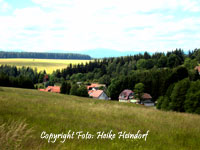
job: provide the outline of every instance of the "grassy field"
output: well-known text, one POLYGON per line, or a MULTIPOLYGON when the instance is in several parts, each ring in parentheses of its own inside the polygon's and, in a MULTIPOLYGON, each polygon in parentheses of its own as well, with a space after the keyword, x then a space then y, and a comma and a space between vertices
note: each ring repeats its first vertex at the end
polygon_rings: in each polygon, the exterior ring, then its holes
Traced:
POLYGON ((36 90, 31 90, 0 87, 0 149, 5 148, 5 144, 10 149, 16 149, 16 143, 20 149, 72 149, 76 150, 81 149, 92 150, 104 149, 115 150, 120 149, 129 150, 127 149, 136 150, 198 150, 200 147, 200 116, 198 115, 182 113, 160 111, 153 108, 148 108, 132 104, 127 104, 110 101, 104 101, 65 95, 52 93, 40 92, 36 90), (135 134, 139 129, 143 134, 148 130, 150 131, 146 141, 143 139, 120 139, 116 138, 112 140, 108 139, 96 139, 96 137, 88 140, 75 138, 73 139, 68 139, 63 143, 57 140, 55 143, 48 143, 46 139, 41 139, 40 137, 42 132, 46 130, 46 133, 68 133, 69 129, 76 132, 80 131, 89 132, 95 136, 97 132, 102 131, 108 132, 111 130, 116 134, 121 131, 131 132, 135 134))
POLYGON ((84 63, 91 61, 89 60, 66 60, 50 59, 0 59, 0 65, 6 65, 4 64, 10 65, 14 65, 18 67, 26 66, 27 67, 37 68, 38 71, 41 71, 46 70, 47 73, 52 73, 54 70, 59 69, 66 68, 70 63, 75 64, 82 64, 80 63, 86 64, 84 63))

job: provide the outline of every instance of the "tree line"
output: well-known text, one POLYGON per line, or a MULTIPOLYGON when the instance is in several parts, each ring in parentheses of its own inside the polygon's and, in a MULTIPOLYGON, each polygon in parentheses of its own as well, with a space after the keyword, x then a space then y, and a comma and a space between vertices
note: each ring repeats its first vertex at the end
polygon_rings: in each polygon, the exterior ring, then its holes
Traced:
POLYGON ((39 83, 43 83, 44 77, 46 74, 46 72, 44 71, 37 72, 37 69, 34 69, 29 67, 25 67, 17 68, 16 66, 2 65, 0 67, 0 86, 13 87, 28 88, 33 89, 35 84, 39 83))
POLYGON ((69 53, 48 53, 40 52, 42 53, 36 52, 8 52, 0 51, 0 58, 30 58, 37 59, 35 58, 42 59, 74 59, 87 60, 91 60, 91 57, 88 55, 81 54, 69 53))
POLYGON ((174 68, 183 64, 186 63, 185 65, 190 69, 194 67, 200 59, 200 57, 199 50, 189 51, 189 54, 184 54, 184 51, 180 49, 176 49, 175 51, 164 53, 155 53, 151 55, 147 52, 143 54, 138 54, 133 56, 117 57, 110 58, 96 59, 93 61, 85 64, 85 65, 81 64, 72 66, 72 64, 67 68, 66 69, 58 70, 55 72, 56 77, 61 78, 68 78, 72 76, 73 74, 72 78, 76 78, 76 74, 80 74, 77 76, 81 76, 80 73, 85 74, 87 74, 80 79, 83 80, 88 80, 88 78, 92 80, 95 79, 99 79, 105 75, 109 75, 112 78, 121 75, 127 75, 131 73, 132 71, 137 70, 149 70, 155 68, 174 68), (187 59, 187 61, 184 60, 187 59), (195 54, 197 53, 198 55, 195 54))

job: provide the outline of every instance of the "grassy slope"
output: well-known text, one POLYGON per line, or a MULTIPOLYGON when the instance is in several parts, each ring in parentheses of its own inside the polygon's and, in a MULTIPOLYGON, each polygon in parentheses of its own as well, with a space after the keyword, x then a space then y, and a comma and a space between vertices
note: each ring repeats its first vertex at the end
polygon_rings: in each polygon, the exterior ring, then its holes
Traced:
POLYGON ((26 119, 26 122, 36 131, 32 134, 35 138, 35 143, 42 144, 42 149, 54 149, 59 143, 49 144, 44 140, 39 139, 42 131, 57 133, 66 133, 70 130, 77 131, 88 131, 94 134, 99 131, 108 131, 112 130, 116 133, 120 131, 125 131, 135 133, 139 130, 145 131, 150 130, 150 132, 146 142, 143 140, 128 140, 116 139, 112 141, 110 140, 98 140, 94 139, 90 140, 68 140, 63 144, 60 145, 60 149, 137 149, 148 149, 191 150, 189 149, 195 150, 200 147, 200 116, 191 114, 158 111, 153 108, 147 108, 130 104, 124 104, 116 102, 110 102, 65 95, 41 92, 34 90, 30 90, 0 87, 0 122, 6 122, 10 119, 18 120, 21 119, 26 119))
POLYGON ((3 64, 14 65, 18 67, 26 66, 28 67, 37 68, 38 71, 41 71, 46 70, 47 73, 52 73, 54 70, 59 69, 66 68, 70 63, 75 64, 79 64, 81 63, 86 64, 84 63, 91 61, 89 60, 67 60, 51 59, 0 59, 0 64, 3 64))

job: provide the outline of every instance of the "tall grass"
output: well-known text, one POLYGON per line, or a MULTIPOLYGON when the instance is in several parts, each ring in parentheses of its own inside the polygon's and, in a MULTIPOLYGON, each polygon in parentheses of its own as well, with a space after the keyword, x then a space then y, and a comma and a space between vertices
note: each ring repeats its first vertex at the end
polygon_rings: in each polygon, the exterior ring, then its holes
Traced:
MULTIPOLYGON (((39 149, 49 150, 53 150, 60 146, 58 149, 72 149, 76 150, 79 149, 83 150, 104 149, 114 150, 118 149, 145 150, 198 150, 200 146, 200 115, 189 114, 185 113, 167 112, 157 110, 153 108, 148 108, 132 104, 126 104, 117 102, 97 100, 61 94, 41 92, 34 90, 7 88, 2 87, 3 91, 0 91, 0 122, 3 122, 2 126, 5 136, 9 130, 9 126, 12 124, 7 120, 20 120, 25 117, 26 121, 24 124, 29 124, 22 130, 25 132, 31 128, 35 129, 26 136, 27 137, 22 139, 20 144, 16 143, 21 149, 37 149, 37 145, 40 145, 39 149), (40 138, 41 133, 45 131, 48 133, 67 133, 69 130, 89 132, 95 134, 100 131, 108 132, 112 129, 115 134, 121 131, 125 131, 135 133, 139 130, 142 132, 150 131, 146 141, 142 140, 121 139, 107 140, 103 139, 97 140, 96 138, 89 140, 83 140, 71 139, 62 144, 58 141, 55 143, 48 143, 48 141, 40 138)), ((17 128, 21 122, 17 122, 18 126, 11 129, 17 129, 17 128)), ((5 144, 10 141, 4 141, 5 144)), ((19 126, 22 128, 23 124, 19 126)))
POLYGON ((37 144, 39 143, 34 143, 34 139, 32 135, 33 131, 31 128, 28 128, 28 124, 24 121, 26 120, 19 121, 15 121, 13 120, 11 121, 6 122, 8 123, 4 123, 0 125, 0 149, 5 150, 20 150, 25 148, 25 147, 29 146, 30 149, 40 149, 40 145, 37 144))

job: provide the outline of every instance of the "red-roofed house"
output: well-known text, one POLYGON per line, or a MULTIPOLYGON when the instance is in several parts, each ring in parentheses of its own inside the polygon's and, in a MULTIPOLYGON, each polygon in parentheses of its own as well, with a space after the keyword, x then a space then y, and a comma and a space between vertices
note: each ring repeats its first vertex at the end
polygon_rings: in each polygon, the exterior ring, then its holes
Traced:
POLYGON ((39 89, 39 91, 51 92, 56 93, 60 93, 60 86, 49 86, 45 89, 39 89))
POLYGON ((199 71, 198 72, 200 76, 200 66, 197 66, 196 65, 195 70, 199 71))
POLYGON ((109 98, 103 90, 91 90, 89 91, 88 92, 89 96, 93 97, 93 98, 105 100, 109 100, 109 98))

